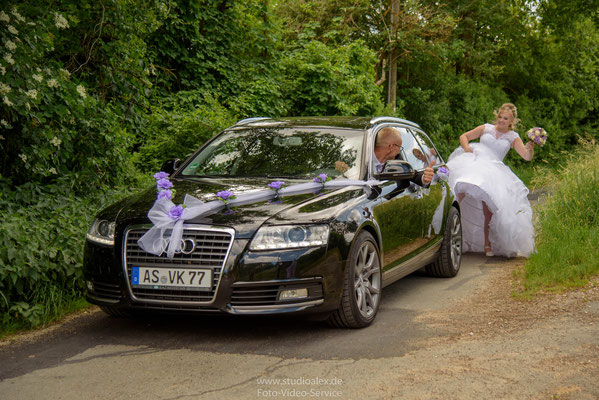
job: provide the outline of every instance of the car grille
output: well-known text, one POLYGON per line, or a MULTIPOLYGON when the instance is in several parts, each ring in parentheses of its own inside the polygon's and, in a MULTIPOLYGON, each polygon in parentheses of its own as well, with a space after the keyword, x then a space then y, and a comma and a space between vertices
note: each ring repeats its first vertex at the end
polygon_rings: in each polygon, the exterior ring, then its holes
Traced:
POLYGON ((152 289, 131 287, 132 295, 138 300, 166 302, 188 303, 209 302, 213 300, 220 279, 221 273, 233 239, 233 233, 229 230, 202 229, 186 227, 183 234, 183 238, 191 238, 197 243, 194 252, 190 254, 176 253, 172 259, 167 257, 165 253, 158 256, 143 251, 137 244, 138 239, 142 237, 148 229, 133 228, 126 233, 126 243, 125 262, 128 282, 129 283, 133 266, 141 267, 168 268, 198 268, 211 269, 213 278, 210 290, 192 290, 175 288, 163 289, 152 289))
POLYGON ((243 283, 234 285, 231 300, 231 306, 264 306, 288 304, 296 302, 304 302, 323 298, 322 282, 297 283, 291 284, 277 282, 279 283, 267 283, 255 284, 243 283), (303 288, 308 288, 308 297, 294 300, 278 300, 278 296, 281 290, 300 289, 303 288))

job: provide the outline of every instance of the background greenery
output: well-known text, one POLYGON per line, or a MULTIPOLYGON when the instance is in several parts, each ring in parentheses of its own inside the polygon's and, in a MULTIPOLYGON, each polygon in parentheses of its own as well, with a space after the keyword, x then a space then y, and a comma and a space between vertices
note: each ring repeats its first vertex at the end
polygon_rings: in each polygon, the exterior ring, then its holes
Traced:
POLYGON ((522 284, 518 291, 519 295, 527 297, 540 291, 560 291, 571 287, 584 286, 590 278, 599 273, 599 147, 594 139, 584 140, 573 154, 567 155, 560 170, 546 170, 533 177, 533 184, 544 188, 550 194, 542 204, 536 209, 537 221, 536 251, 525 265, 519 276, 522 284))
MULTIPOLYGON (((598 2, 593 0, 439 0, 400 1, 398 30, 390 31, 390 1, 368 0, 186 0, 58 0, 46 2, 26 0, 9 2, 0 10, 0 241, 0 324, 7 326, 34 326, 49 320, 82 294, 81 248, 84 235, 96 211, 112 200, 148 183, 147 178, 168 157, 184 158, 211 136, 240 118, 255 116, 338 115, 394 115, 417 121, 434 139, 446 157, 457 144, 459 134, 493 118, 492 109, 509 100, 518 106, 523 132, 534 125, 543 126, 550 134, 549 144, 537 152, 534 163, 553 166, 576 145, 578 135, 598 136, 599 58, 598 2), (398 59, 397 104, 385 106, 388 88, 387 71, 390 57, 398 59)), ((513 154, 507 161, 518 170, 531 170, 513 154)))

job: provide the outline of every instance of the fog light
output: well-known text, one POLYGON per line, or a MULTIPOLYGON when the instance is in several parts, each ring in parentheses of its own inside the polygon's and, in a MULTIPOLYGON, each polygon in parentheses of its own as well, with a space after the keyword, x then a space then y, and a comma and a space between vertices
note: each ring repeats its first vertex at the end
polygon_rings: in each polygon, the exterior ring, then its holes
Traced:
POLYGON ((308 297, 308 292, 307 288, 302 288, 304 289, 298 289, 284 290, 280 292, 279 296, 279 300, 284 300, 297 299, 304 298, 308 297))
POLYGON ((86 284, 88 291, 92 292, 94 291, 94 287, 93 282, 89 281, 86 281, 86 284))

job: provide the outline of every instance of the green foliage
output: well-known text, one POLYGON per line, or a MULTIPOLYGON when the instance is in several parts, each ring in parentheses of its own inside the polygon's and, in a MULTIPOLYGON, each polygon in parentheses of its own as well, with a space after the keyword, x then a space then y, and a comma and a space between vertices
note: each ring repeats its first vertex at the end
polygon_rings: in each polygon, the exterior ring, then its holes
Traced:
POLYGON ((112 2, 97 24, 103 25, 111 17, 122 23, 108 26, 96 35, 87 32, 99 11, 97 2, 81 3, 82 9, 64 4, 64 11, 55 10, 49 13, 39 2, 26 2, 18 7, 9 7, 10 15, 3 12, 0 24, 0 40, 6 44, 7 51, 0 63, 0 89, 3 101, 0 107, 0 115, 2 126, 0 145, 2 149, 1 176, 8 177, 14 186, 29 182, 55 183, 65 174, 70 173, 71 188, 80 191, 118 182, 126 170, 127 150, 130 138, 122 121, 128 117, 123 111, 126 105, 140 96, 139 84, 128 75, 140 72, 135 60, 139 56, 137 42, 130 37, 132 27, 115 16, 123 2, 112 2), (81 48, 80 35, 85 37, 89 34, 97 39, 87 48, 81 48), (129 99, 119 104, 110 100, 124 96, 129 99), (116 31, 128 39, 121 42, 116 31), (110 40, 104 39, 102 35, 110 35, 110 40), (101 90, 99 97, 95 89, 101 90), (129 54, 122 54, 128 48, 129 54))
POLYGON ((304 47, 291 52, 286 58, 282 60, 283 68, 287 81, 286 93, 292 104, 289 111, 290 115, 371 115, 377 112, 382 106, 379 88, 373 84, 375 56, 362 42, 354 42, 350 44, 334 48, 317 41, 311 41, 304 47))
POLYGON ((267 75, 277 50, 278 38, 269 14, 269 10, 264 1, 253 0, 242 2, 232 2, 220 0, 199 0, 191 2, 171 0, 165 14, 164 23, 148 39, 147 43, 151 52, 151 70, 154 82, 162 94, 176 92, 180 90, 198 90, 214 94, 218 92, 228 97, 237 93, 243 84, 259 75, 267 75))
POLYGON ((456 77, 452 79, 439 77, 439 81, 431 80, 426 87, 405 88, 397 92, 402 102, 402 113, 410 120, 417 121, 422 127, 433 139, 442 155, 448 156, 452 150, 459 146, 459 135, 487 122, 492 122, 494 117, 493 110, 499 105, 508 100, 504 93, 499 89, 491 87, 483 83, 461 77, 456 77))
POLYGON ((162 164, 165 160, 174 158, 185 159, 215 134, 235 122, 230 113, 213 98, 205 97, 200 93, 195 92, 180 92, 163 100, 160 104, 153 105, 144 130, 145 134, 143 143, 134 156, 134 164, 142 171, 149 174, 159 171, 162 164))
POLYGON ((522 293, 526 295, 534 294, 540 290, 549 290, 553 291, 586 284, 590 277, 599 273, 599 148, 595 141, 583 142, 578 150, 568 158, 556 171, 545 170, 543 174, 538 175, 536 184, 548 188, 550 193, 545 203, 537 209, 538 216, 537 227, 536 249, 522 271, 522 293))
POLYGON ((85 197, 75 196, 64 182, 58 182, 54 185, 43 186, 32 184, 25 184, 12 191, 5 184, 1 186, 3 195, 0 199, 0 207, 3 211, 0 222, 0 330, 4 330, 16 320, 21 327, 36 326, 50 321, 54 316, 59 315, 62 308, 80 297, 83 292, 83 283, 81 270, 83 245, 86 233, 99 205, 110 203, 125 193, 124 189, 114 190, 85 197))
POLYGON ((282 80, 283 80, 281 72, 272 71, 272 75, 263 77, 258 77, 242 84, 239 89, 239 93, 231 97, 227 103, 232 113, 240 118, 257 117, 279 117, 289 115, 290 111, 292 94, 283 93, 282 80))
POLYGON ((363 31, 367 31, 370 26, 371 16, 369 12, 373 6, 372 2, 368 0, 283 0, 278 2, 274 12, 281 20, 285 21, 282 27, 283 38, 289 43, 298 43, 304 45, 313 40, 317 40, 327 44, 346 44, 363 37, 363 31))

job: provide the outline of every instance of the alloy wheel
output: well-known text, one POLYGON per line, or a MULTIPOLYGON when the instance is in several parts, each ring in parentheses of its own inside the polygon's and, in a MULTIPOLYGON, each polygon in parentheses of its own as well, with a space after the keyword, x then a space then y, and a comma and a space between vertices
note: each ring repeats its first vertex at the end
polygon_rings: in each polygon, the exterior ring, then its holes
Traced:
POLYGON ((354 282, 355 298, 357 306, 361 314, 365 317, 370 317, 376 311, 379 300, 381 287, 380 266, 376 249, 373 243, 365 241, 359 251, 355 266, 354 282))
POLYGON ((459 267, 461 261, 462 251, 462 231, 460 218, 458 214, 453 215, 452 225, 450 243, 450 251, 452 267, 455 269, 459 267))

